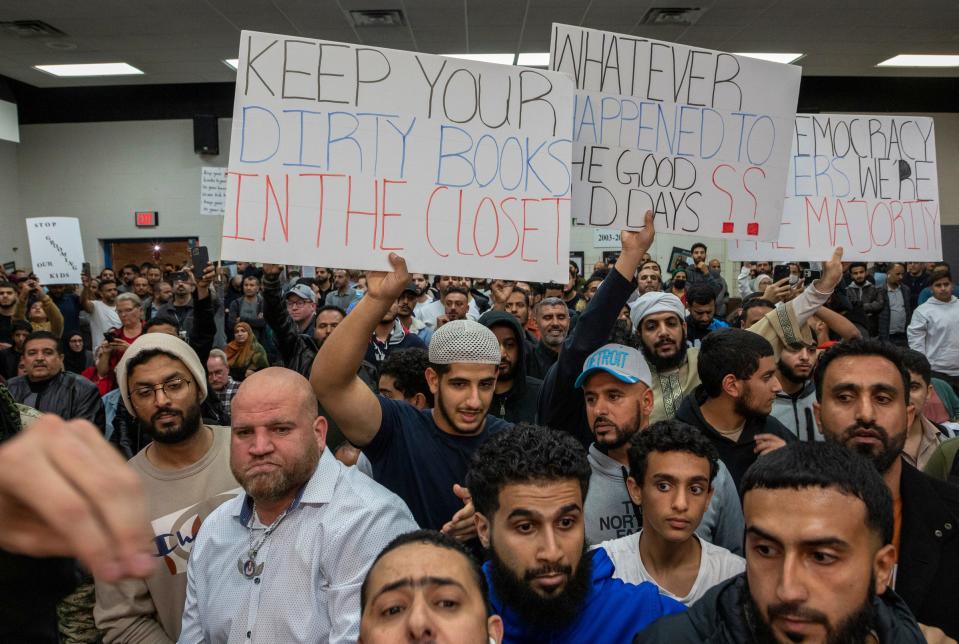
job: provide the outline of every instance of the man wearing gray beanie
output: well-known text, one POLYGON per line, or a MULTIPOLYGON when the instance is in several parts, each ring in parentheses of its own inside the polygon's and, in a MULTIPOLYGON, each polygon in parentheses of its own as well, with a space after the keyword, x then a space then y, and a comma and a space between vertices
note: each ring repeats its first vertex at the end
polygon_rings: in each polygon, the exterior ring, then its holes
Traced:
POLYGON ((472 454, 489 436, 511 426, 501 419, 488 415, 501 356, 497 338, 491 330, 471 320, 456 320, 443 325, 432 335, 426 379, 436 401, 432 409, 418 410, 407 403, 374 395, 356 374, 374 328, 411 280, 404 259, 391 253, 392 273, 369 272, 367 293, 324 344, 313 365, 311 383, 318 399, 352 444, 360 448, 372 464, 374 479, 404 499, 421 528, 441 530, 464 541, 475 537, 472 503, 467 489, 463 485, 472 454))
POLYGON ((179 635, 187 582, 187 561, 201 524, 215 508, 238 493, 239 487, 230 468, 230 431, 228 427, 203 425, 200 408, 207 395, 206 374, 196 352, 179 337, 162 333, 145 333, 136 339, 125 352, 116 369, 121 398, 126 409, 152 441, 128 462, 141 478, 147 499, 147 513, 154 531, 153 556, 163 562, 146 580, 128 580, 114 585, 96 581, 96 602, 94 617, 105 642, 156 641, 175 641, 179 635))

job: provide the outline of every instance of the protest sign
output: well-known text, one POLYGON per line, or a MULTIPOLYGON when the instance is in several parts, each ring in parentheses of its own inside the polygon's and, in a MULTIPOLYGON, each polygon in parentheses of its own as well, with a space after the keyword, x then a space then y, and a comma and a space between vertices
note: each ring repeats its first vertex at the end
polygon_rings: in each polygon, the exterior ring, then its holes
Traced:
POLYGON ((406 257, 410 271, 565 282, 568 270, 572 81, 563 74, 358 45, 246 31, 241 34, 221 256, 231 259, 387 270, 390 250, 406 257))
POLYGON ((225 210, 227 181, 226 168, 218 167, 209 167, 203 166, 201 170, 200 195, 200 214, 208 216, 222 216, 225 210))
POLYGON ((933 120, 927 117, 820 114, 799 114, 795 121, 783 219, 778 240, 770 243, 730 242, 727 246, 729 259, 744 261, 826 260, 835 246, 844 246, 844 261, 935 261, 942 258, 941 228, 933 120))
POLYGON ((795 116, 801 72, 799 67, 768 62, 716 51, 597 30, 553 24, 550 69, 569 74, 575 81, 572 169, 573 214, 577 224, 622 229, 641 229, 646 209, 655 212, 657 231, 727 239, 776 240, 781 216, 790 145, 789 136, 795 116))
POLYGON ((33 270, 42 285, 61 284, 81 284, 80 276, 84 260, 83 248, 78 218, 52 217, 44 218, 26 218, 26 223, 33 270))

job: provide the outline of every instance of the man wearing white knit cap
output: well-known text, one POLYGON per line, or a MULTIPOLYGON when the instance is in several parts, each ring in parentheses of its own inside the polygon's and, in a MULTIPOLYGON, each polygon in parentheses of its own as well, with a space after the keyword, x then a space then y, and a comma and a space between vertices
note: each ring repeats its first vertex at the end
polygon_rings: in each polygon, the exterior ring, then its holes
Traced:
POLYGON ((94 616, 105 642, 174 642, 179 637, 187 583, 187 562, 201 524, 214 509, 241 491, 230 469, 230 427, 203 425, 200 407, 207 394, 206 374, 196 352, 179 337, 162 333, 145 333, 137 338, 126 351, 117 366, 116 373, 123 404, 152 442, 130 460, 130 464, 140 477, 147 497, 147 510, 154 532, 153 548, 158 564, 153 574, 145 580, 129 580, 110 585, 97 580, 94 616))
POLYGON ((433 409, 419 410, 403 401, 395 401, 374 394, 356 375, 373 329, 411 280, 404 259, 391 253, 392 273, 369 272, 367 293, 324 344, 314 362, 310 380, 317 398, 351 443, 360 448, 372 464, 374 479, 405 500, 420 527, 441 530, 463 541, 475 537, 472 502, 463 484, 472 453, 490 436, 511 426, 506 421, 487 415, 495 390, 497 371, 501 357, 498 340, 491 330, 471 320, 457 320, 443 325, 432 335, 426 378, 435 400, 433 409))
MULTIPOLYGON (((652 371, 654 402, 650 423, 674 418, 684 397, 692 393, 700 383, 697 369, 699 348, 687 348, 685 319, 686 311, 678 297, 669 293, 649 292, 632 302, 630 315, 636 335, 641 339, 641 349, 652 371)), ((777 358, 782 347, 795 342, 803 341, 808 344, 812 340, 806 322, 828 299, 842 275, 841 261, 843 249, 837 248, 831 260, 825 263, 822 278, 807 286, 798 297, 775 309, 748 330, 766 338, 772 345, 777 358)))

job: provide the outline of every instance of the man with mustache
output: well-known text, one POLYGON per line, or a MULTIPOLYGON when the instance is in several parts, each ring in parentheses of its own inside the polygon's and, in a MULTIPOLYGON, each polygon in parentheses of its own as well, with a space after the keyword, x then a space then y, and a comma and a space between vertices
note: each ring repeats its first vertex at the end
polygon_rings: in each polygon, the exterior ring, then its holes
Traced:
POLYGON ((700 347, 697 369, 701 384, 682 402, 676 418, 696 427, 713 443, 737 486, 746 470, 759 457, 798 439, 770 414, 775 397, 781 388, 775 376, 776 368, 772 345, 760 335, 740 329, 729 328, 711 333, 700 347))
POLYGON ((187 585, 187 562, 200 526, 215 508, 238 493, 238 486, 229 466, 229 431, 226 427, 203 424, 200 406, 208 394, 208 384, 202 363, 194 350, 177 336, 159 332, 143 333, 128 348, 115 369, 123 406, 152 441, 128 462, 141 479, 146 496, 146 510, 153 529, 152 554, 157 564, 150 576, 142 580, 130 580, 109 584, 97 580, 94 616, 105 642, 175 642, 179 636, 187 585))
POLYGON ((499 343, 501 358, 497 370, 497 379, 491 408, 496 415, 510 422, 531 422, 535 420, 537 400, 542 384, 542 380, 527 375, 526 364, 527 347, 524 331, 517 318, 510 313, 498 311, 488 311, 480 317, 479 323, 490 329, 496 336, 499 343))
POLYGON ((105 411, 96 385, 81 376, 64 370, 60 338, 47 331, 35 331, 27 335, 23 345, 22 360, 27 374, 13 378, 6 384, 15 401, 45 413, 53 413, 65 419, 83 419, 95 424, 103 433, 105 426, 105 411))
POLYGON ((570 314, 565 302, 561 297, 545 297, 533 306, 533 314, 540 337, 527 358, 527 370, 530 375, 542 379, 556 361, 559 355, 570 329, 570 314))
POLYGON ((196 552, 189 562, 188 587, 180 641, 189 643, 238 641, 298 643, 328 642, 335 643, 356 642, 359 633, 361 585, 374 558, 394 537, 417 528, 403 501, 365 475, 340 463, 325 446, 327 420, 317 414, 316 400, 304 376, 279 366, 261 370, 243 382, 232 404, 230 467, 245 492, 221 506, 209 517, 195 545, 196 552))
POLYGON ((824 440, 814 421, 813 408, 816 392, 812 377, 818 358, 818 349, 815 343, 807 344, 800 342, 786 344, 782 349, 777 363, 776 376, 781 388, 774 400, 771 415, 777 419, 799 439, 805 441, 824 440))
POLYGON ((661 596, 653 583, 632 584, 613 578, 614 565, 603 548, 587 551, 583 507, 590 476, 590 467, 580 445, 570 436, 547 428, 523 424, 493 437, 476 451, 466 480, 476 507, 475 521, 481 541, 492 559, 483 566, 490 585, 492 610, 504 620, 504 643, 532 642, 573 643, 621 642, 664 615, 682 611, 684 607, 674 600, 661 596))
POLYGON ((470 493, 463 485, 470 456, 490 436, 509 428, 510 424, 489 414, 502 354, 496 336, 490 329, 470 320, 454 320, 438 328, 431 338, 426 379, 436 404, 430 409, 420 410, 408 403, 375 395, 356 375, 374 328, 394 304, 410 280, 404 259, 391 253, 392 273, 369 272, 367 293, 322 346, 312 367, 311 382, 317 398, 331 418, 340 425, 346 440, 361 449, 372 465, 374 479, 405 500, 420 527, 440 530, 465 541, 475 537, 470 493))
POLYGON ((891 589, 896 549, 892 546, 893 510, 890 495, 881 479, 865 460, 832 444, 796 442, 758 461, 744 477, 742 490, 746 521, 746 572, 714 587, 685 614, 669 617, 638 634, 634 642, 641 644, 679 644, 708 642, 718 644, 785 644, 803 642, 822 644, 920 644, 927 641, 905 604, 891 589))
POLYGON ((826 440, 838 443, 870 459, 891 492, 895 510, 895 518, 892 542, 898 554, 897 567, 892 585, 921 623, 940 628, 950 637, 959 639, 959 616, 954 599, 959 593, 959 580, 955 573, 959 568, 959 489, 921 473, 903 460, 901 454, 916 409, 909 399, 910 377, 897 346, 873 340, 860 340, 838 343, 822 354, 815 374, 817 401, 814 407, 817 422, 826 440))
MULTIPOLYGON (((655 422, 676 417, 681 401, 699 385, 699 377, 696 367, 699 351, 696 347, 686 348, 685 308, 679 298, 669 293, 647 293, 632 303, 631 319, 642 342, 642 350, 651 367, 653 378, 654 406, 650 421, 655 422)), ((822 277, 808 287, 796 298, 768 312, 757 322, 749 327, 750 332, 759 334, 771 343, 775 357, 784 345, 799 341, 811 343, 812 338, 806 324, 809 318, 823 306, 842 277, 842 248, 837 248, 829 261, 825 263, 822 277)))

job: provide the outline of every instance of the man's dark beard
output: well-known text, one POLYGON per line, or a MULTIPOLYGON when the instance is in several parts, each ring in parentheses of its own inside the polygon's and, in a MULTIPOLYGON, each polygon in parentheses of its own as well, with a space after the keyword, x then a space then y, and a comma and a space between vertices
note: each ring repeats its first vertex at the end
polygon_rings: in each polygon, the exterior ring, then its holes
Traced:
POLYGON ((867 423, 860 422, 844 430, 841 435, 836 436, 831 432, 823 432, 824 438, 836 442, 856 452, 870 460, 874 465, 879 473, 885 473, 899 457, 906 442, 907 432, 901 433, 896 439, 892 439, 886 429, 873 422, 867 423), (873 453, 871 446, 861 444, 855 447, 848 447, 856 431, 863 429, 874 431, 878 434, 883 447, 878 453, 873 453))
MULTIPOLYGON (((827 644, 863 644, 870 632, 874 629, 875 615, 874 601, 875 597, 875 581, 873 576, 870 581, 866 600, 857 610, 833 628, 828 623, 826 616, 816 611, 791 604, 780 603, 770 606, 768 612, 771 619, 785 615, 795 615, 818 622, 827 628, 827 644)), ((770 624, 766 622, 748 590, 747 582, 745 601, 743 605, 747 625, 752 633, 756 644, 778 644, 770 624)), ((801 642, 804 640, 797 634, 786 634, 792 642, 801 642)))
POLYGON ((481 433, 485 430, 485 423, 486 417, 489 412, 488 408, 483 413, 483 419, 479 426, 478 430, 468 432, 462 430, 456 425, 453 417, 447 411, 443 403, 441 389, 435 393, 433 409, 439 412, 439 413, 449 426, 453 428, 458 434, 469 435, 475 435, 481 433))
POLYGON ((746 391, 743 396, 741 396, 734 401, 734 412, 743 418, 763 417, 767 415, 762 411, 757 410, 753 408, 752 402, 754 398, 749 391, 746 391))
POLYGON ((810 377, 801 377, 787 364, 781 359, 777 362, 777 367, 780 375, 791 383, 796 384, 802 384, 810 377))
POLYGON ((657 372, 667 372, 676 369, 682 364, 686 357, 687 350, 686 339, 687 341, 685 330, 679 342, 678 350, 673 356, 667 357, 660 357, 652 350, 646 346, 645 342, 641 342, 641 350, 648 363, 652 364, 657 372))
POLYGON ((570 566, 545 566, 532 570, 525 571, 524 579, 518 578, 497 555, 492 542, 490 570, 493 589, 506 607, 516 613, 524 625, 533 630, 544 633, 561 631, 579 617, 591 587, 592 559, 585 543, 576 572, 571 574, 570 566), (552 597, 542 597, 530 588, 532 578, 553 571, 568 574, 567 584, 560 594, 552 597))
POLYGON ((201 412, 199 404, 195 404, 187 409, 185 413, 178 410, 166 409, 158 410, 147 423, 138 418, 138 423, 141 431, 149 436, 154 442, 165 444, 176 444, 187 440, 195 435, 202 426, 201 412), (178 415, 181 421, 179 429, 171 431, 162 432, 157 429, 155 424, 158 415, 171 413, 178 415))
MULTIPOLYGON (((607 454, 610 450, 620 448, 627 444, 634 435, 639 432, 643 424, 642 405, 641 401, 636 401, 636 414, 634 418, 626 427, 621 427, 617 425, 615 431, 616 436, 612 442, 596 443, 597 448, 607 454)), ((597 432, 596 427, 596 420, 604 419, 611 423, 609 419, 602 416, 597 418, 593 425, 593 430, 594 440, 597 432)))

